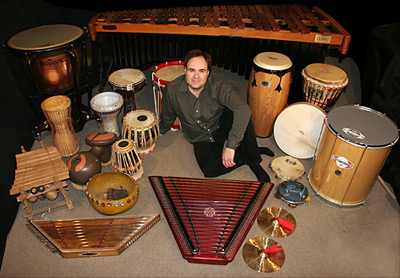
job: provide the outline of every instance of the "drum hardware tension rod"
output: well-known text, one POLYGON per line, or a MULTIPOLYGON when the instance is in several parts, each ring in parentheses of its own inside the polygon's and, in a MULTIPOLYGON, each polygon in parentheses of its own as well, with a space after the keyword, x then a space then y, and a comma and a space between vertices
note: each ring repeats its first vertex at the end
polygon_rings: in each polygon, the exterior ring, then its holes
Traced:
POLYGON ((389 188, 386 183, 381 177, 379 174, 377 178, 378 180, 381 184, 382 186, 392 198, 392 199, 396 200, 396 196, 394 194, 389 188))

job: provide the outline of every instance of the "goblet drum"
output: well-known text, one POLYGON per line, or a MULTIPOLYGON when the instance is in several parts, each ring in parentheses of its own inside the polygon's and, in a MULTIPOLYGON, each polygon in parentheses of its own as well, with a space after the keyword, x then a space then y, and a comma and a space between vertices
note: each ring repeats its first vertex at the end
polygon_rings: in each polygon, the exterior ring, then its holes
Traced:
POLYGON ((123 99, 121 95, 115 92, 103 92, 96 95, 91 99, 90 104, 91 108, 98 114, 102 121, 102 131, 114 132, 119 138, 120 134, 120 130, 118 124, 118 117, 120 112, 123 105, 123 99))

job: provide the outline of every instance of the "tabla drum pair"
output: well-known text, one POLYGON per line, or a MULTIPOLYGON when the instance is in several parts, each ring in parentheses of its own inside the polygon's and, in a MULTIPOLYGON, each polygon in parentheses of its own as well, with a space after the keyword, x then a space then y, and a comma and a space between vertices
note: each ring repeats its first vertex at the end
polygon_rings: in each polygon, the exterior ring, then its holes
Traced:
POLYGON ((148 154, 154 150, 156 145, 157 140, 159 135, 159 126, 154 113, 150 111, 144 110, 134 110, 136 111, 131 111, 126 115, 124 116, 123 121, 121 133, 122 138, 126 138, 132 140, 139 152, 143 155, 148 154))
MULTIPOLYGON (((155 67, 152 73, 153 89, 155 108, 155 113, 159 122, 162 110, 162 99, 166 84, 172 81, 178 77, 184 74, 184 61, 169 61, 171 62, 166 62, 159 65, 155 67)), ((181 125, 178 118, 177 118, 174 123, 172 127, 174 129, 181 129, 181 125)))
POLYGON ((23 31, 10 38, 7 42, 8 49, 15 53, 22 68, 32 83, 40 88, 39 93, 44 92, 50 94, 61 93, 66 91, 75 86, 82 73, 83 55, 83 44, 85 37, 85 33, 83 29, 77 26, 62 24, 56 24, 54 25, 46 25, 33 28, 23 31))
POLYGON ((319 145, 317 150, 314 164, 309 174, 309 182, 314 191, 322 198, 336 205, 343 206, 357 206, 365 203, 384 163, 392 147, 398 141, 398 128, 393 121, 383 114, 377 111, 367 107, 356 105, 344 105, 336 108, 330 111, 325 118, 319 145))
POLYGON ((257 55, 253 60, 253 67, 251 71, 248 87, 248 103, 252 111, 252 119, 257 137, 267 137, 271 135, 273 128, 274 122, 279 113, 283 110, 287 103, 291 83, 292 61, 285 55, 274 52, 264 52, 257 55))
POLYGON ((340 68, 329 64, 315 63, 309 65, 302 70, 304 99, 308 102, 315 104, 325 110, 331 108, 347 85, 348 85, 348 78, 346 72, 340 68))
POLYGON ((110 75, 108 81, 112 86, 114 91, 122 95, 124 102, 124 116, 129 112, 137 109, 135 98, 135 94, 141 90, 146 83, 146 79, 145 74, 141 71, 136 69, 130 68, 124 68, 126 69, 121 69, 114 72, 110 75))

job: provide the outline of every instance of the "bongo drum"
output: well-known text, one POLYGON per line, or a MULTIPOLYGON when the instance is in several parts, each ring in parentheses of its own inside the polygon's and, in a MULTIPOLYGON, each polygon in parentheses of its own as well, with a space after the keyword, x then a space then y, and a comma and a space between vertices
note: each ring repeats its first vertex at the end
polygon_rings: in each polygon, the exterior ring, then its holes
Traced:
POLYGON ((121 95, 115 92, 103 92, 96 95, 91 99, 90 104, 91 108, 98 114, 102 121, 102 127, 103 131, 111 132, 115 133, 120 138, 120 132, 118 124, 118 116, 120 112, 123 105, 123 99, 121 95))
POLYGON ((280 157, 274 158, 270 164, 270 167, 274 173, 277 178, 281 180, 297 180, 303 176, 305 172, 304 166, 303 165, 298 159, 288 156, 282 156, 280 157))
POLYGON ((41 108, 49 124, 51 129, 53 145, 57 148, 61 156, 65 157, 70 156, 78 152, 79 148, 79 143, 76 134, 72 125, 71 114, 71 102, 69 98, 65 96, 61 95, 57 95, 48 98, 44 100, 41 104, 41 108))
POLYGON ((142 89, 146 81, 144 73, 139 70, 131 68, 124 68, 126 69, 121 69, 114 72, 110 75, 108 81, 112 85, 115 92, 119 93, 123 96, 124 100, 124 115, 133 110, 137 110, 134 95, 136 93, 142 89))
POLYGON ((253 67, 251 71, 248 88, 248 103, 252 111, 252 119, 257 137, 267 137, 271 135, 274 122, 279 113, 283 110, 287 103, 290 88, 291 80, 292 62, 288 57, 282 54, 273 52, 264 52, 257 55, 253 60, 253 67))
MULTIPOLYGON (((178 77, 184 74, 184 61, 172 61, 170 62, 166 62, 159 65, 155 67, 152 73, 153 91, 155 107, 155 112, 157 117, 157 121, 160 121, 160 117, 162 110, 162 99, 166 84, 172 81, 178 77)), ((174 123, 172 128, 177 129, 181 129, 181 125, 178 118, 177 118, 174 123)))
POLYGON ((120 139, 114 143, 112 148, 111 163, 112 167, 115 172, 125 173, 137 181, 143 176, 144 172, 142 165, 142 158, 141 154, 137 150, 134 141, 127 139, 120 139))
POLYGON ((348 78, 346 72, 340 68, 329 64, 315 63, 309 65, 302 70, 304 99, 308 102, 315 104, 325 110, 331 108, 338 98, 341 93, 348 84, 348 78))
POLYGON ((133 140, 138 150, 142 155, 147 154, 151 152, 155 149, 156 142, 158 138, 159 134, 159 126, 154 113, 146 110, 135 110, 137 111, 132 111, 125 115, 123 121, 121 135, 122 133, 122 138, 125 138, 133 140))
POLYGON ((347 206, 354 206, 365 203, 372 187, 392 147, 398 141, 398 129, 394 122, 383 114, 370 108, 356 105, 347 105, 338 107, 330 111, 325 119, 320 142, 317 150, 315 162, 309 174, 309 181, 311 186, 316 193, 324 199, 335 204, 347 206))
POLYGON ((303 159, 312 158, 315 154, 324 119, 326 116, 326 112, 318 106, 305 102, 299 102, 288 106, 279 114, 275 121, 274 128, 274 138, 279 148, 287 154, 296 158, 303 159))
POLYGON ((7 45, 16 55, 20 64, 28 78, 33 84, 39 86, 41 92, 45 92, 51 94, 64 92, 75 86, 76 80, 81 76, 83 59, 82 58, 82 44, 85 36, 83 29, 72 25, 57 24, 55 25, 48 25, 32 28, 21 32, 13 36, 7 41, 7 45))

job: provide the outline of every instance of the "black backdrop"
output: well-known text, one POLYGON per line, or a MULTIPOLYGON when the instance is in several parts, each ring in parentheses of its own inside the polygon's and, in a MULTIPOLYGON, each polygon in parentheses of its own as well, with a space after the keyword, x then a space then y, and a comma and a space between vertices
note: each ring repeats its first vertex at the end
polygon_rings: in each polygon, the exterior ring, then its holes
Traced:
MULTIPOLYGON (((67 1, 51 0, 0 0, 0 37, 2 45, 13 35, 30 28, 47 24, 65 23, 80 26, 87 26, 88 22, 96 12, 125 9, 130 10, 142 8, 207 5, 260 4, 284 4, 299 3, 311 7, 317 6, 329 14, 348 30, 352 36, 348 56, 354 59, 363 74, 365 65, 374 67, 378 66, 366 58, 369 38, 372 30, 376 33, 381 33, 375 27, 399 21, 396 15, 397 8, 385 1, 380 1, 379 5, 361 4, 353 4, 349 1, 340 2, 336 1, 262 1, 258 0, 250 1, 241 0, 187 1, 165 1, 156 3, 155 1, 128 1, 124 0, 104 1, 83 1, 71 0, 67 1)), ((0 112, 1 126, 0 145, 1 151, 0 162, 0 263, 1 263, 8 232, 12 225, 19 205, 16 201, 14 196, 9 196, 9 190, 14 181, 15 155, 20 152, 20 146, 24 146, 28 151, 33 143, 32 128, 35 123, 35 116, 19 90, 18 84, 14 78, 4 58, 4 51, 2 47, 0 55, 0 112)), ((371 85, 364 89, 366 95, 365 99, 369 102, 375 92, 371 85)), ((374 70, 370 70, 367 75, 369 81, 372 75, 376 79, 377 75, 374 70)), ((399 89, 395 94, 399 95, 399 89)), ((380 104, 385 101, 379 100, 380 104)), ((395 167, 395 172, 399 169, 395 167)))

